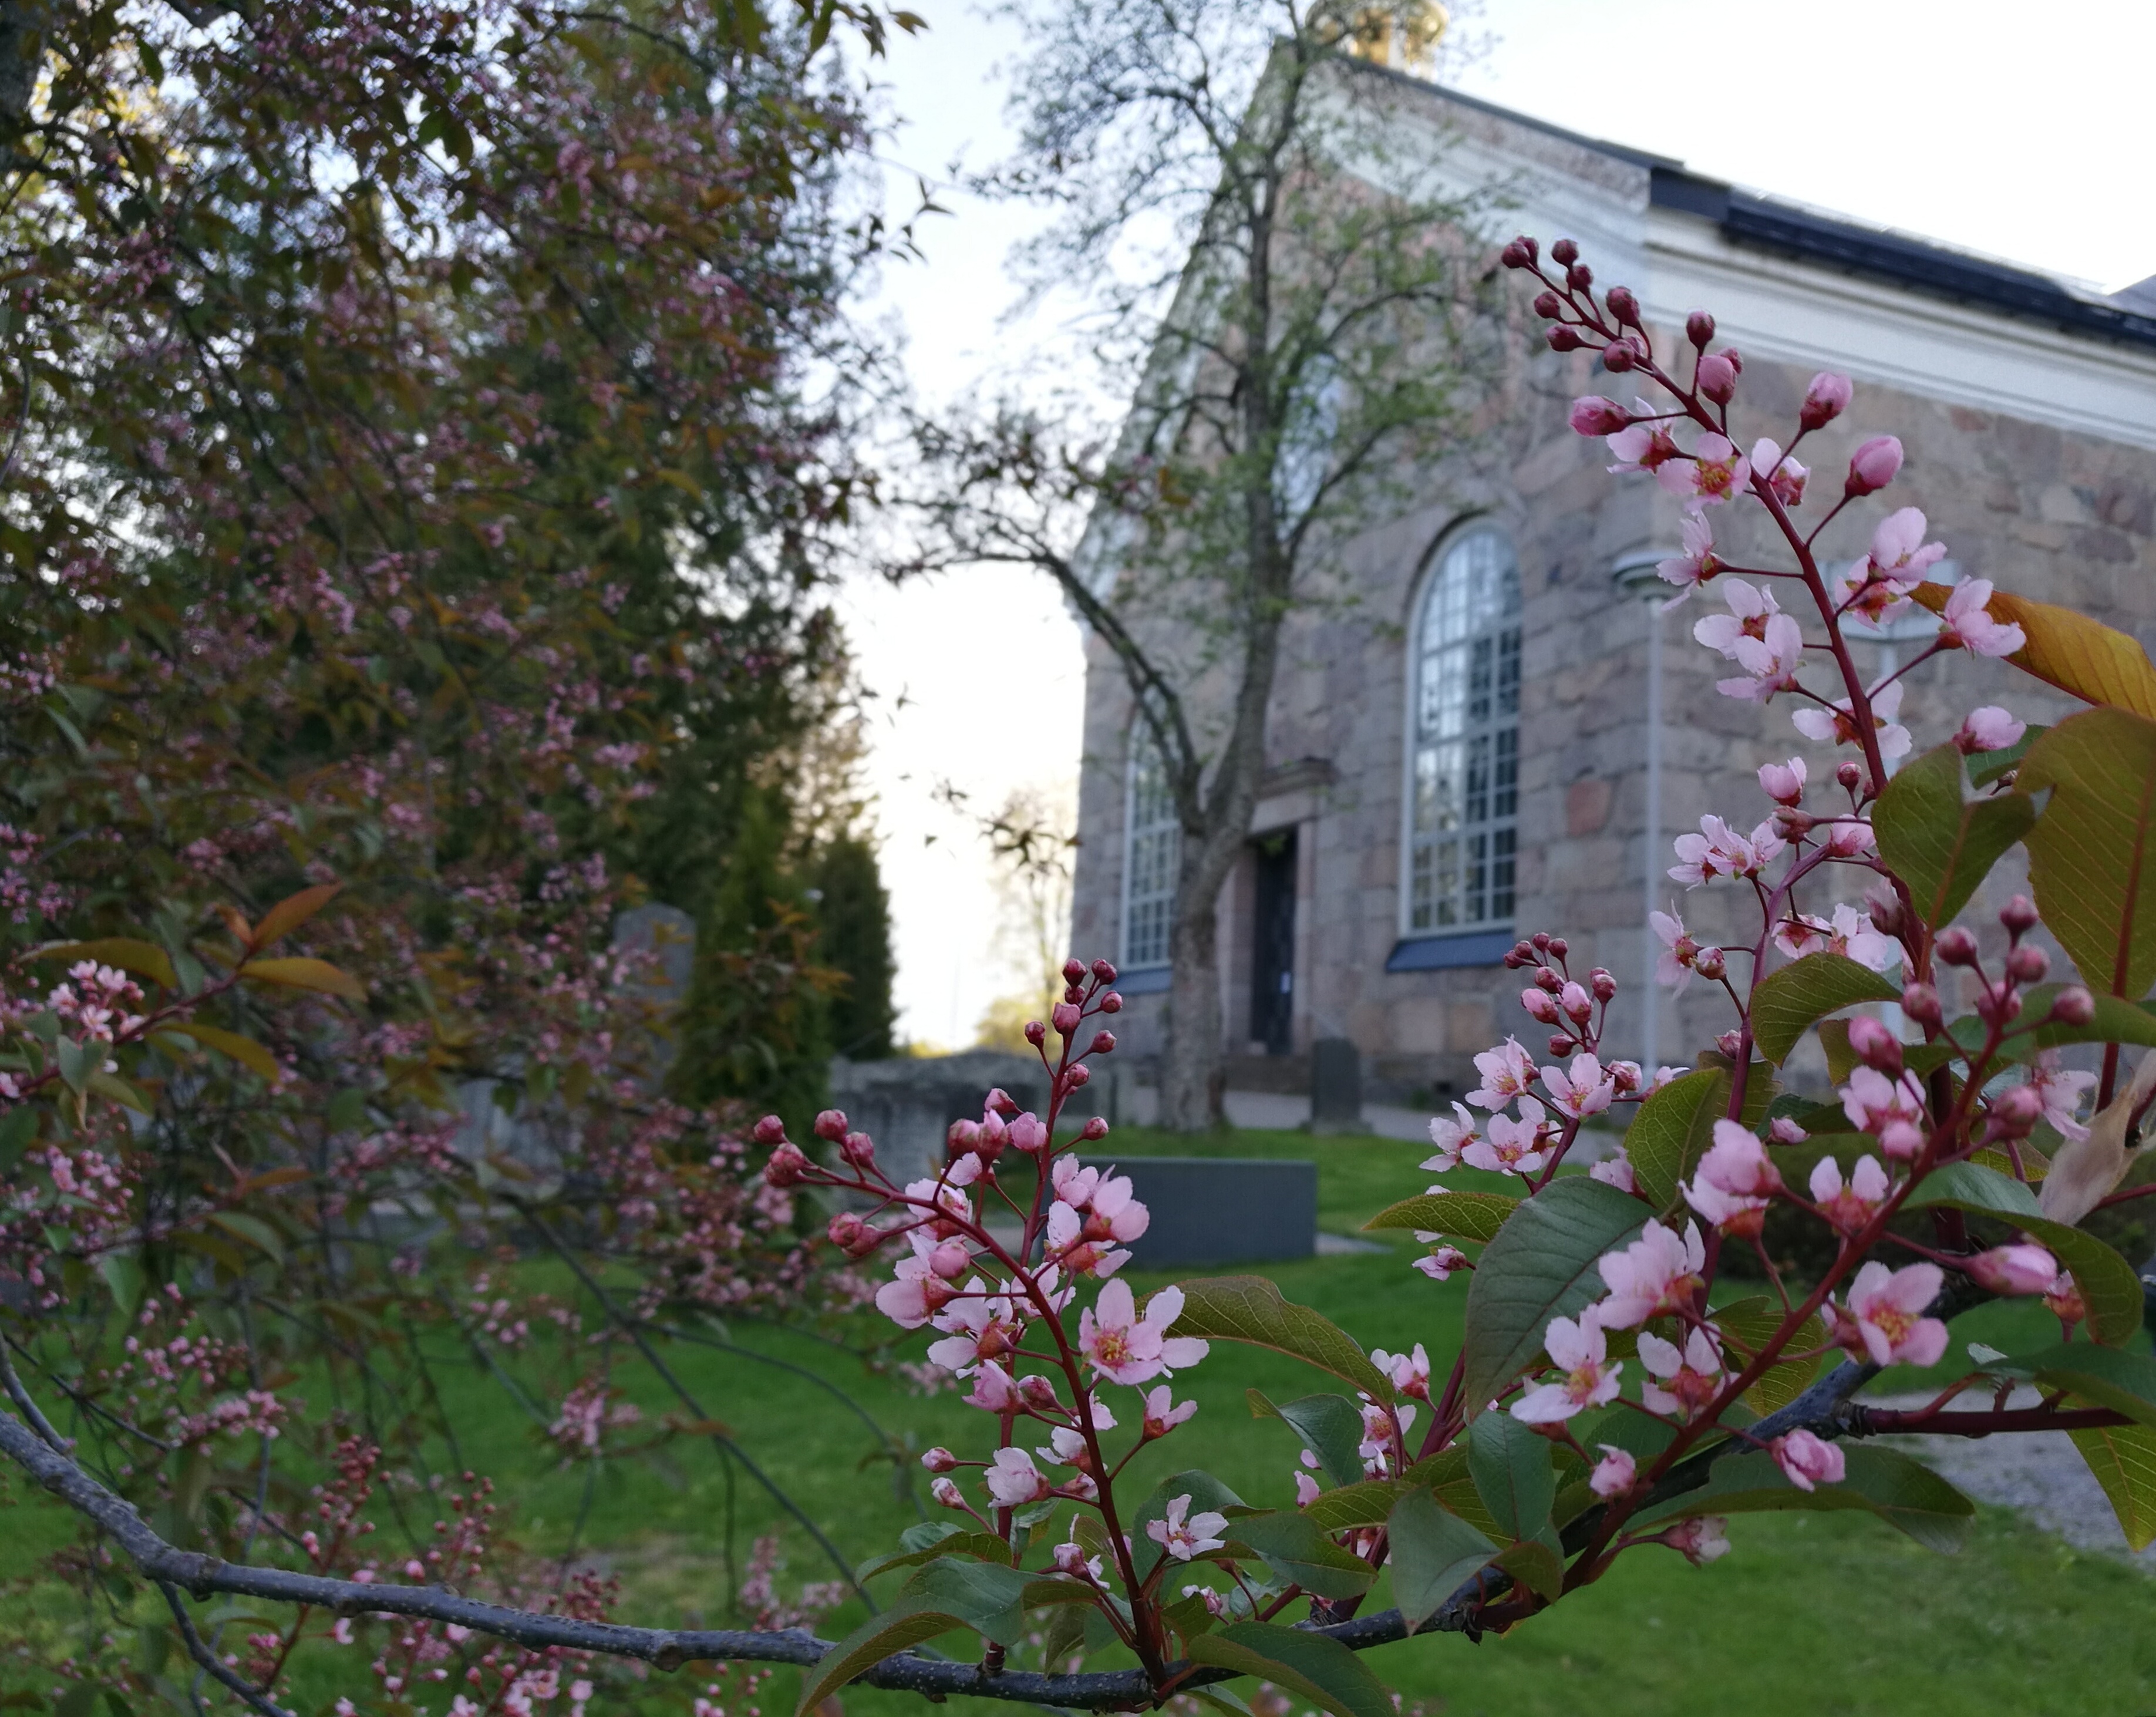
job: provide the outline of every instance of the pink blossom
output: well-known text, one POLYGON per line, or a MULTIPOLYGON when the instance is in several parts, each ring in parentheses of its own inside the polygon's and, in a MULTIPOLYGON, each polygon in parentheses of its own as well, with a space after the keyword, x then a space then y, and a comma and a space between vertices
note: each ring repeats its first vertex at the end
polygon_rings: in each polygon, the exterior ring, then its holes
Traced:
POLYGON ((1727 1520, 1722 1517, 1707 1516, 1686 1519, 1663 1535, 1663 1541, 1683 1554, 1694 1565, 1704 1565, 1726 1555, 1731 1547, 1727 1535, 1727 1520))
POLYGON ((1758 770, 1758 778, 1763 789, 1779 804, 1793 807, 1800 804, 1807 782, 1808 770, 1804 760, 1799 757, 1793 757, 1785 763, 1764 764, 1758 770))
MULTIPOLYGON (((1799 732, 1816 742, 1839 745, 1858 743, 1859 734, 1847 700, 1838 700, 1829 708, 1810 707, 1794 711, 1792 721, 1799 732)), ((1870 697, 1871 717, 1877 732, 1879 750, 1883 759, 1890 761, 1907 754, 1912 745, 1907 728, 1894 724, 1902 701, 1903 682, 1897 680, 1870 697)))
POLYGON ((1715 1122, 1712 1143, 1701 1159, 1691 1183, 1681 1189, 1689 1205, 1710 1222, 1729 1231, 1748 1236, 1758 1232, 1758 1219, 1783 1182, 1758 1136, 1738 1123, 1723 1119, 1715 1122))
POLYGON ((1666 491, 1681 499, 1691 509, 1720 504, 1744 491, 1750 481, 1750 465, 1726 437, 1711 431, 1700 436, 1692 456, 1666 460, 1656 468, 1656 476, 1666 491))
POLYGON ((1953 743, 1965 754, 1994 752, 2008 748, 2019 743, 2026 730, 2025 724, 2014 718, 2009 712, 1999 706, 1984 706, 1970 712, 1953 737, 1953 743))
POLYGON ((1875 624, 1896 619, 1909 609, 1908 594, 1922 580, 1925 572, 1945 555, 1943 543, 1922 542, 1928 522, 1922 512, 1911 506, 1892 513, 1876 527, 1869 555, 1836 578, 1833 590, 1837 606, 1875 624))
POLYGON ((1183 1293, 1172 1284, 1153 1294, 1142 1319, 1138 1318, 1130 1286, 1120 1280, 1112 1280, 1102 1290, 1096 1307, 1081 1313, 1079 1347, 1097 1372, 1116 1382, 1135 1385, 1199 1363, 1208 1352, 1208 1344, 1199 1339, 1169 1337, 1167 1333, 1183 1309, 1183 1293))
POLYGON ((1036 1153, 1045 1148, 1050 1140, 1047 1126, 1030 1112, 1021 1113, 1008 1124, 1008 1139, 1011 1146, 1023 1153, 1036 1153))
POLYGON ((1570 428, 1583 436, 1609 436, 1624 430, 1630 425, 1633 415, 1615 402, 1602 396, 1586 396, 1573 400, 1568 417, 1570 428))
MULTIPOLYGON (((1666 423, 1652 421, 1635 421, 1629 426, 1606 437, 1606 445, 1618 462, 1607 468, 1615 474, 1657 470, 1666 463, 1679 458, 1679 451, 1666 423)), ((1644 400, 1634 400, 1635 419, 1653 419, 1653 408, 1644 400)))
POLYGON ((1794 507, 1801 504, 1810 472, 1791 455, 1784 455, 1777 442, 1766 437, 1757 441, 1749 459, 1754 474, 1768 478, 1774 494, 1784 507, 1794 507))
POLYGON ((1799 413, 1800 427, 1808 433, 1820 429, 1840 415, 1850 404, 1854 391, 1848 378, 1824 371, 1814 376, 1808 386, 1799 413))
POLYGON ((1004 1507, 1019 1507, 1047 1497, 1053 1487, 1034 1466, 1033 1456, 1021 1447, 1006 1447, 997 1450, 984 1477, 988 1493, 997 1504, 1004 1507))
POLYGON ((1965 648, 1979 656, 2002 657, 2023 649, 2027 640, 2019 624, 2000 623, 1993 618, 1986 607, 1994 588, 1989 580, 1972 579, 1956 585, 1947 598, 1939 640, 1947 646, 1965 648))
POLYGON ((1674 994, 1681 994, 1694 970, 1700 949, 1698 944, 1689 936, 1681 918, 1675 914, 1654 912, 1650 914, 1650 925, 1664 948, 1657 960, 1656 976, 1658 982, 1671 986, 1674 994))
POLYGON ((973 1390, 964 1399, 967 1404, 989 1412, 1001 1414, 1018 1411, 1026 1405, 1020 1390, 1001 1365, 993 1361, 983 1361, 976 1371, 973 1390))
POLYGON ((1871 494, 1892 482, 1903 461, 1903 450, 1897 438, 1889 435, 1873 437, 1860 445, 1851 458, 1845 491, 1854 497, 1871 494))
POLYGON ((1782 1473, 1796 1488, 1810 1493, 1818 1483, 1840 1483, 1845 1476, 1845 1459, 1840 1448, 1821 1439, 1809 1430, 1799 1429, 1772 1440, 1768 1446, 1782 1473))
POLYGON ((1889 969, 1903 958, 1900 945, 1876 930, 1867 914, 1845 903, 1837 905, 1831 920, 1797 913, 1776 923, 1774 936, 1774 946, 1793 959, 1822 951, 1842 954, 1877 972, 1889 969))
POLYGON ((911 1256, 900 1259, 894 1267, 895 1280, 883 1284, 875 1298, 879 1310, 903 1329, 916 1329, 927 1323, 932 1314, 956 1295, 957 1291, 935 1272, 931 1262, 937 1244, 921 1230, 916 1229, 906 1236, 913 1249, 911 1256))
POLYGON ((1717 681, 1717 690, 1723 695, 1741 700, 1767 703, 1778 692, 1798 689, 1804 647, 1800 627, 1793 617, 1778 613, 1767 619, 1763 638, 1741 636, 1735 640, 1731 653, 1744 673, 1717 681))
POLYGON ((968 1283, 965 1296, 956 1298, 936 1314, 934 1327, 949 1333, 946 1339, 932 1344, 927 1351, 931 1360, 960 1376, 968 1375, 982 1361, 1000 1360, 1017 1345, 1022 1325, 1009 1298, 986 1295, 978 1277, 968 1283))
POLYGON ((1598 1324, 1604 1329, 1630 1329, 1654 1316, 1676 1313, 1690 1307, 1701 1285, 1705 1260, 1704 1244, 1696 1223, 1688 1223, 1683 1236, 1651 1219, 1643 1227, 1641 1236, 1622 1252, 1606 1253, 1598 1262, 1598 1269, 1610 1294, 1598 1308, 1598 1324))
MULTIPOLYGON (((1142 1433, 1147 1440, 1161 1437, 1192 1418, 1199 1409, 1195 1401, 1173 1404, 1170 1385, 1163 1383, 1145 1394, 1142 1433)), ((1100 1425, 1102 1410, 1097 1406, 1095 1411, 1096 1426, 1100 1425)))
POLYGON ((1981 1286, 1993 1293, 2003 1295, 2027 1295, 2049 1293, 2061 1272, 2057 1260, 2050 1252, 2035 1244, 2024 1242, 1997 1247, 1969 1258, 1962 1267, 1981 1286))
POLYGON ((1322 1494, 1322 1490, 1310 1473, 1303 1471, 1294 1473, 1297 1504, 1298 1508, 1307 1508, 1322 1494))
POLYGON ((1574 1056, 1568 1069, 1549 1065, 1541 1069, 1541 1077, 1558 1112, 1570 1118, 1581 1118, 1607 1108, 1614 1095, 1614 1082, 1592 1052, 1574 1056))
POLYGON ((1416 1399, 1427 1400, 1430 1367, 1425 1346, 1419 1342, 1409 1354, 1389 1355, 1380 1349, 1371 1351, 1372 1362, 1389 1376, 1397 1391, 1416 1399))
POLYGON ((1437 1247, 1433 1252, 1414 1261, 1413 1267, 1435 1282, 1442 1283, 1448 1280, 1451 1273, 1466 1266, 1469 1262, 1466 1254, 1455 1247, 1446 1245, 1437 1247))
POLYGON ((1876 851, 1876 837, 1871 824, 1861 819, 1839 819, 1815 825, 1813 831, 1827 853, 1836 859, 1848 860, 1863 857, 1876 851))
POLYGON ((1625 1149, 1620 1145, 1611 1155, 1590 1165, 1588 1172, 1590 1178, 1628 1193, 1635 1193, 1639 1190, 1631 1164, 1625 1149))
POLYGON ((1516 1120, 1501 1113, 1491 1116, 1488 1136, 1465 1148, 1462 1159, 1471 1166, 1491 1173, 1527 1175, 1539 1171, 1545 1163, 1543 1150, 1545 1112, 1538 1102, 1529 1096, 1518 1099, 1522 1118, 1516 1120))
POLYGON ((1693 631, 1696 640, 1731 659, 1735 659, 1737 644, 1747 637, 1763 641, 1768 619, 1782 612, 1771 589, 1754 585, 1739 578, 1724 579, 1720 589, 1729 612, 1723 614, 1709 614, 1695 623, 1693 631))
POLYGON ((1420 1164, 1422 1170, 1443 1175, 1458 1165, 1467 1146, 1481 1139, 1476 1121, 1465 1107, 1456 1101, 1452 1105, 1455 1118, 1452 1120, 1433 1117, 1429 1123, 1429 1134, 1437 1154, 1420 1164))
POLYGON ((1172 1499, 1166 1504, 1165 1519, 1147 1523, 1147 1534, 1176 1560, 1188 1561, 1199 1555, 1224 1547, 1225 1540, 1217 1536, 1228 1524, 1225 1515, 1210 1510, 1188 1515, 1192 1497, 1187 1494, 1172 1499))
POLYGON ((1859 1159, 1845 1186, 1838 1162, 1831 1156, 1822 1157, 1813 1170, 1809 1184, 1811 1197, 1830 1223, 1844 1234, 1855 1234, 1866 1225, 1888 1195, 1890 1185, 1887 1175, 1877 1159, 1867 1154, 1859 1159))
POLYGON ((1562 1379, 1532 1389, 1511 1406, 1512 1416, 1528 1424, 1559 1423, 1588 1407, 1603 1406, 1617 1396, 1623 1362, 1608 1363, 1605 1335, 1596 1319, 1594 1307, 1589 1307, 1576 1320, 1559 1316, 1552 1319, 1547 1327, 1544 1346, 1552 1364, 1564 1374, 1562 1379))
POLYGON ((1717 1341, 1707 1329, 1696 1327, 1689 1330, 1682 1347, 1644 1331, 1638 1338, 1638 1353, 1644 1368, 1661 1383, 1642 1381, 1641 1403, 1650 1411, 1687 1419, 1712 1401, 1722 1388, 1722 1356, 1717 1341))
POLYGON ((1589 1480, 1592 1493, 1607 1501, 1630 1492, 1636 1481, 1636 1461, 1628 1451, 1607 1443, 1598 1445, 1603 1451, 1603 1458, 1595 1464, 1589 1480))
POLYGON ((1922 1315, 1939 1293, 1944 1273, 1935 1265, 1922 1262, 1892 1271, 1884 1264, 1874 1261, 1863 1265, 1848 1291, 1846 1319, 1854 1322, 1853 1338, 1845 1326, 1841 1332, 1845 1344, 1860 1348, 1878 1365, 1901 1363, 1922 1367, 1936 1364, 1945 1350, 1949 1334, 1943 1321, 1922 1315))
POLYGON ((1537 1070, 1530 1055, 1514 1038, 1508 1036, 1504 1045, 1492 1050, 1477 1053, 1473 1059, 1483 1083, 1475 1091, 1467 1093, 1466 1102, 1483 1109, 1494 1111, 1503 1108, 1515 1098, 1527 1094, 1534 1083, 1537 1070))
POLYGON ((1681 526, 1685 553, 1656 563, 1656 576, 1679 589, 1679 600, 1717 575, 1725 564, 1715 553, 1712 526, 1702 515, 1686 515, 1681 526))
POLYGON ((1763 824, 1748 836, 1738 834, 1717 816, 1702 816, 1699 833, 1680 835, 1672 845, 1679 862, 1666 873, 1688 887, 1697 887, 1720 876, 1753 876, 1780 853, 1784 844, 1768 825, 1763 824))
POLYGON ((2088 1137, 2088 1128, 2076 1118, 2082 1097, 2098 1082, 2095 1072, 2065 1069, 2056 1050, 2041 1051, 2027 1077, 2027 1084, 2038 1093, 2042 1105, 2042 1118, 2065 1139, 2077 1140, 2088 1137))
POLYGON ((1854 1127, 1878 1137, 1883 1149, 1891 1157, 1911 1159, 1922 1148, 1926 1119, 1923 1093, 1913 1074, 1904 1072, 1895 1079, 1874 1068, 1861 1066, 1851 1069, 1849 1082, 1840 1091, 1845 1113, 1854 1127))

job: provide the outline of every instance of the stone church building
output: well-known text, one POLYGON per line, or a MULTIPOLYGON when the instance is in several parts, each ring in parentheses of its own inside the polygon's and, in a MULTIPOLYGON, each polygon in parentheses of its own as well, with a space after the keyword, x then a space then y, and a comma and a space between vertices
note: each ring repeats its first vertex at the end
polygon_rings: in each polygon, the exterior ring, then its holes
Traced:
MULTIPOLYGON (((1540 1048, 1500 956, 1537 928, 1568 938, 1576 968, 1606 964, 1624 985, 1607 1052, 1683 1063, 1724 1026, 1704 987, 1652 1002, 1650 910, 1678 899, 1689 924, 1735 934, 1733 891, 1685 892, 1666 876, 1671 840, 1711 811, 1748 828, 1771 809, 1753 776, 1759 763, 1804 753, 1818 780, 1833 763, 1791 728, 1788 698, 1763 708, 1713 691, 1727 665, 1691 638, 1695 619, 1722 606, 1712 589, 1670 612, 1652 564, 1678 549, 1678 507, 1647 478, 1609 476, 1606 448, 1567 429, 1572 396, 1634 392, 1583 354, 1549 354, 1527 313, 1512 321, 1514 378, 1475 453, 1428 473, 1424 503, 1373 526, 1342 550, 1359 604, 1291 616, 1270 716, 1267 772, 1250 845, 1219 906, 1231 1087, 1301 1090, 1313 1042, 1351 1041, 1373 1100, 1428 1103, 1472 1087, 1471 1054, 1512 1031, 1540 1048)), ((2083 286, 1707 180, 1675 162, 1589 138, 1404 77, 1396 110, 1462 188, 1507 186, 1505 231, 1578 239, 1599 284, 1632 286, 1666 354, 1692 308, 1707 307, 1746 361, 1733 416, 1741 442, 1787 433, 1810 376, 1829 368, 1855 379, 1852 409, 1806 446, 1816 518, 1838 494, 1848 451, 1867 435, 1897 434, 1908 461, 1892 490, 1850 510, 1820 542, 1827 558, 1856 560, 1887 509, 1920 506, 1953 559, 1943 572, 2083 609, 2148 641, 2156 635, 2156 281, 2107 298, 2083 286)), ((1111 652, 1091 639, 1072 949, 1119 961, 1132 1061, 1158 1053, 1177 830, 1134 736, 1133 702, 1111 652)), ((2066 714, 2066 702, 2010 666, 1955 654, 1914 671, 1903 715, 1920 749, 1943 740, 1972 706, 1999 702, 2031 722, 2066 714)), ((1921 645, 1928 616, 1869 640, 1860 658, 1885 671, 1921 645)))

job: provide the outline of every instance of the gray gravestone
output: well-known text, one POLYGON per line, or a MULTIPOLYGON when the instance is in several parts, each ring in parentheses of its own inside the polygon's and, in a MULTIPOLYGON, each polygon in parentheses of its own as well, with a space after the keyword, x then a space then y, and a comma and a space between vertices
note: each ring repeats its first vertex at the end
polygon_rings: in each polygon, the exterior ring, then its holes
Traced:
POLYGON ((663 1082, 676 1053, 672 1028, 673 1015, 687 999, 692 977, 696 930, 695 918, 678 907, 653 902, 621 912, 614 922, 610 944, 616 955, 644 956, 620 990, 638 1016, 617 1048, 616 1058, 647 1090, 656 1091, 663 1082))
POLYGON ((1312 1046, 1312 1130, 1317 1132, 1368 1132, 1362 1113, 1363 1098, 1359 1052, 1353 1041, 1344 1038, 1318 1039, 1312 1046))
MULTIPOLYGON (((1317 1164, 1313 1161, 1205 1158, 1146 1157, 1114 1162, 1116 1172, 1130 1176, 1135 1195, 1148 1209, 1150 1221, 1146 1233, 1131 1244, 1132 1267, 1152 1269, 1286 1260, 1312 1256, 1316 1247, 1317 1164)), ((1087 1157, 1086 1163, 1106 1167, 1111 1159, 1087 1157)))

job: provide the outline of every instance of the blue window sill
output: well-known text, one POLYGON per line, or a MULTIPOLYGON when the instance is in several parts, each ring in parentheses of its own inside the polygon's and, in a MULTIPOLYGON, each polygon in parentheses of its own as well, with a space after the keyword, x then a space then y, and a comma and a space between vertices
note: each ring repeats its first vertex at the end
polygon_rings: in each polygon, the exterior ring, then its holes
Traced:
POLYGON ((1404 938, 1397 942, 1384 964, 1386 973, 1400 973, 1497 965, 1518 939, 1510 928, 1479 933, 1404 938))
POLYGON ((1128 995, 1161 993, 1167 991, 1170 986, 1171 967, 1164 965, 1119 974, 1114 987, 1121 993, 1128 995))

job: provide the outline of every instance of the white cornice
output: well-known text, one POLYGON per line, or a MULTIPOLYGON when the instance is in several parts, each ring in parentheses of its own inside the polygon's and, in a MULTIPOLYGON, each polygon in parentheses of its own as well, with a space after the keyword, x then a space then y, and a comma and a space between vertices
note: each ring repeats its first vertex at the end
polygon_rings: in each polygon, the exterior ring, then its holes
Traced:
POLYGON ((1901 391, 2156 450, 2156 355, 2123 345, 2078 338, 2035 322, 1918 294, 1730 244, 1712 224, 1696 216, 1659 208, 1648 211, 1645 237, 1650 270, 1643 302, 1651 319, 1674 326, 1694 307, 1711 307, 1722 337, 1748 355, 1836 369, 1901 391))

